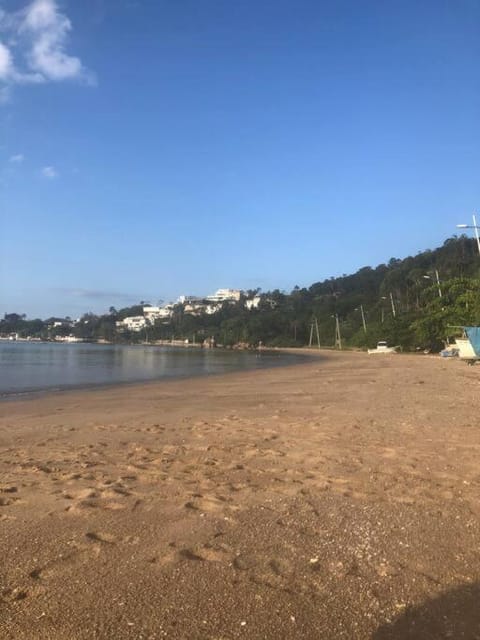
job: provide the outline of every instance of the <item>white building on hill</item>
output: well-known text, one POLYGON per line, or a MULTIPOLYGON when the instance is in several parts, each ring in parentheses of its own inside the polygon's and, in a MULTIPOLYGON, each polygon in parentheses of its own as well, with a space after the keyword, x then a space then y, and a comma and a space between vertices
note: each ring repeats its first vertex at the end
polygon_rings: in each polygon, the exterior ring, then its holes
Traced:
POLYGON ((204 298, 198 296, 188 295, 180 295, 177 300, 177 304, 199 304, 203 302, 204 298))
POLYGON ((167 319, 171 317, 173 313, 173 305, 167 305, 164 307, 152 306, 144 307, 143 310, 144 316, 147 322, 152 325, 156 320, 161 319, 167 319))
POLYGON ((141 331, 147 324, 146 320, 144 316, 131 316, 133 317, 128 317, 123 320, 116 322, 116 327, 121 330, 137 331, 141 331))
POLYGON ((211 302, 225 302, 229 301, 234 302, 239 302, 241 295, 241 290, 229 289, 218 289, 215 294, 206 297, 211 302))
POLYGON ((245 300, 245 306, 248 310, 257 309, 260 304, 261 300, 261 296, 256 295, 251 299, 245 300))

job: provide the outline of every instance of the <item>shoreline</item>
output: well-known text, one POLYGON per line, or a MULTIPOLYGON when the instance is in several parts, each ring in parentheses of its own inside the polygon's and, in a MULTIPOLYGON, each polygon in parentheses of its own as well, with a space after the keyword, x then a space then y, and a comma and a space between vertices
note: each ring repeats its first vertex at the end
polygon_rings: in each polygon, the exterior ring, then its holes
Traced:
MULTIPOLYGON (((306 353, 299 349, 292 350, 264 349, 260 352, 255 353, 256 357, 269 356, 279 357, 286 356, 287 360, 279 363, 273 361, 269 364, 258 366, 258 360, 256 366, 240 366, 236 369, 214 372, 192 371, 184 373, 170 373, 164 374, 157 378, 139 378, 128 380, 121 380, 87 383, 73 383, 62 386, 58 385, 50 387, 0 392, 0 402, 32 399, 53 393, 61 394, 76 391, 100 390, 118 387, 126 387, 146 384, 166 382, 173 380, 185 380, 226 375, 237 372, 261 370, 287 366, 294 366, 308 361, 312 354, 306 353), (296 359, 292 362, 288 362, 288 356, 296 359)), ((220 349, 216 352, 225 353, 240 353, 234 351, 220 349)), ((126 345, 140 347, 145 345, 126 345)), ((148 345, 158 347, 161 345, 148 345)), ((252 357, 253 352, 249 352, 252 357)))
POLYGON ((56 404, 63 400, 68 406, 72 401, 75 405, 78 401, 97 401, 101 402, 114 397, 120 401, 127 401, 124 391, 129 391, 133 395, 141 397, 152 392, 157 392, 161 394, 169 387, 180 387, 197 383, 203 389, 212 386, 208 383, 215 382, 226 384, 230 381, 233 383, 248 384, 253 376, 284 369, 307 367, 312 364, 327 361, 329 357, 329 353, 297 353, 292 350, 291 355, 304 355, 306 361, 275 365, 269 367, 233 370, 229 371, 195 375, 175 376, 161 378, 121 382, 93 384, 89 386, 83 386, 67 387, 63 389, 51 389, 22 392, 10 395, 0 396, 0 421, 4 418, 2 408, 23 403, 27 406, 44 402, 56 404))
POLYGON ((459 362, 408 355, 374 358, 362 353, 331 352, 297 365, 135 385, 49 394, 40 398, 0 403, 0 537, 3 583, 0 593, 0 637, 43 640, 134 638, 296 640, 439 638, 450 629, 459 638, 478 622, 477 606, 467 607, 480 581, 478 542, 480 535, 480 436, 472 410, 478 382, 476 371, 459 362), (433 616, 438 601, 449 617, 446 632, 442 615, 433 616))

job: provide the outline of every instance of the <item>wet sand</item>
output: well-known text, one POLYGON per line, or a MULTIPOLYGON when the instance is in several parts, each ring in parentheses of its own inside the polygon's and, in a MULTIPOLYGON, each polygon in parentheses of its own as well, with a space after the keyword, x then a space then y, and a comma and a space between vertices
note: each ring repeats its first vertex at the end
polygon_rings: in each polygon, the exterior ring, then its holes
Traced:
POLYGON ((331 353, 322 360, 285 368, 92 391, 71 392, 0 404, 0 638, 53 640, 114 639, 321 639, 480 638, 480 420, 478 416, 480 368, 431 356, 369 356, 358 353, 331 353))

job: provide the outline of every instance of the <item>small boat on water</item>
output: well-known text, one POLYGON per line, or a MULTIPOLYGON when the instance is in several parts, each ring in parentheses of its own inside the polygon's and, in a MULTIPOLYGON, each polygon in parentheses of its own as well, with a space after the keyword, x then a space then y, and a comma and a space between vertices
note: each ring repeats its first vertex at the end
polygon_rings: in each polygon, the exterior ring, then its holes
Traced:
POLYGON ((459 338, 455 338, 455 344, 459 351, 459 358, 465 361, 469 364, 473 364, 478 360, 480 360, 480 327, 462 327, 463 331, 463 335, 459 338))
POLYGON ((397 353, 397 351, 398 347, 388 347, 387 342, 385 341, 379 341, 376 348, 374 349, 368 349, 368 354, 372 355, 375 354, 388 354, 397 353))

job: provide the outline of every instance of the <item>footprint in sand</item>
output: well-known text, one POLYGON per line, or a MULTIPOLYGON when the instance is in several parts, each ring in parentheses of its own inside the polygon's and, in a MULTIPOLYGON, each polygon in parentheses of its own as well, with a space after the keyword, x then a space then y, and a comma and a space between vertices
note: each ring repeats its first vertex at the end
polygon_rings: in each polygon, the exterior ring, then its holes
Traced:
POLYGON ((99 494, 95 489, 91 488, 87 488, 74 492, 68 491, 63 494, 64 498, 71 500, 75 500, 80 501, 84 500, 97 498, 99 494))
POLYGON ((254 569, 257 564, 256 558, 252 555, 246 554, 238 554, 233 561, 233 566, 236 570, 241 571, 248 571, 254 569))
POLYGON ((227 550, 220 545, 213 545, 208 543, 204 545, 181 549, 178 553, 178 559, 183 560, 209 562, 224 562, 229 560, 227 550))
POLYGON ((39 567, 34 568, 33 570, 28 573, 29 577, 36 582, 50 579, 63 574, 68 573, 70 574, 73 569, 85 563, 88 559, 88 557, 83 549, 79 548, 75 548, 68 552, 61 554, 56 558, 39 567))
POLYGON ((0 602, 14 601, 18 601, 26 599, 29 595, 28 590, 20 587, 16 587, 14 588, 6 588, 1 592, 0 597, 0 602))
POLYGON ((89 540, 105 544, 115 544, 116 540, 115 536, 111 534, 102 532, 96 533, 98 532, 86 532, 85 537, 89 540))
POLYGON ((213 513, 224 511, 237 511, 239 508, 231 504, 231 499, 220 495, 213 495, 193 494, 192 499, 185 503, 185 508, 200 512, 213 513))
POLYGON ((299 593, 306 590, 306 585, 301 583, 296 583, 291 575, 290 567, 284 566, 282 562, 278 560, 273 560, 265 567, 259 567, 248 574, 250 581, 256 584, 269 587, 275 589, 281 589, 287 591, 293 591, 299 593))
POLYGON ((4 497, 0 496, 0 507, 9 506, 21 501, 19 497, 4 497))
POLYGON ((106 547, 117 544, 118 540, 115 535, 108 532, 91 530, 85 533, 84 540, 73 539, 67 543, 68 548, 49 562, 40 567, 35 568, 29 575, 36 580, 43 580, 67 573, 71 574, 71 570, 96 561, 106 547))
POLYGON ((170 550, 166 553, 153 556, 147 559, 148 563, 161 567, 174 563, 177 558, 177 552, 173 550, 170 550))

